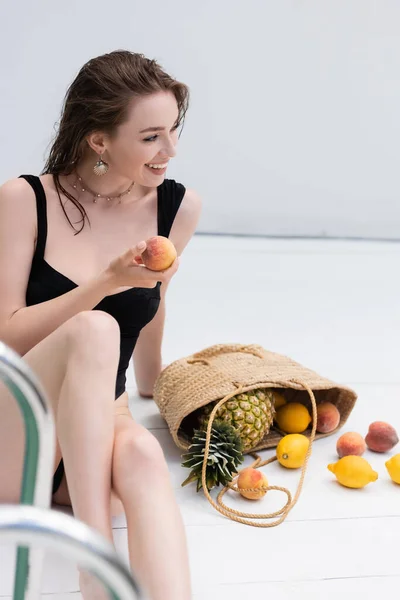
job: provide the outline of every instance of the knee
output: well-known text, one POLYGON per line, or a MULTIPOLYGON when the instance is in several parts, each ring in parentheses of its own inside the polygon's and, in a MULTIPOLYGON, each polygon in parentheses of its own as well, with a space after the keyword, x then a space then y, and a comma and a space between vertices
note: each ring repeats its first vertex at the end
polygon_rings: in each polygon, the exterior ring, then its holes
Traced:
POLYGON ((68 337, 72 344, 78 344, 80 348, 86 348, 90 347, 91 350, 100 348, 103 350, 110 350, 114 352, 115 348, 119 350, 120 336, 120 330, 117 321, 110 315, 104 311, 96 310, 91 311, 82 311, 68 321, 68 337))
POLYGON ((121 431, 116 435, 114 445, 113 468, 113 477, 118 480, 120 484, 131 479, 133 476, 139 482, 150 477, 154 482, 154 478, 160 477, 169 476, 168 468, 163 451, 157 439, 148 431, 144 428, 135 424, 135 426, 121 431))

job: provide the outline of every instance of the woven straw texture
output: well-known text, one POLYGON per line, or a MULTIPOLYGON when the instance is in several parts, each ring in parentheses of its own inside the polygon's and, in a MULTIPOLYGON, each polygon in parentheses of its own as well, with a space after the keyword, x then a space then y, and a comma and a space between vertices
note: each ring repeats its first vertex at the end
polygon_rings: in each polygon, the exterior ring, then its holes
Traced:
MULTIPOLYGON (((287 401, 302 402, 312 413, 312 408, 309 394, 299 382, 303 383, 312 390, 317 404, 323 401, 329 401, 336 405, 341 416, 339 425, 336 430, 326 434, 316 433, 315 439, 331 435, 345 424, 357 400, 357 394, 349 388, 330 381, 286 356, 268 351, 259 345, 219 344, 207 348, 197 353, 175 361, 165 368, 157 379, 154 389, 154 399, 163 417, 166 421, 175 443, 180 449, 188 450, 196 423, 193 412, 211 402, 223 399, 227 400, 237 394, 239 386, 242 391, 259 388, 270 388, 278 390, 284 395, 287 401)), ((273 427, 251 452, 276 447, 283 434, 273 427)), ((310 437, 311 427, 303 434, 310 437)))

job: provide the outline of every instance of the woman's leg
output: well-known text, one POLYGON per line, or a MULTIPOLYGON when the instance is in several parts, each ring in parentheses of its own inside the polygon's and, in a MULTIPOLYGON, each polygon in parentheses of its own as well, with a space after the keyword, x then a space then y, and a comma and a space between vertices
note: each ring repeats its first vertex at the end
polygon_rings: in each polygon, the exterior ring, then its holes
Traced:
MULTIPOLYGON (((68 484, 64 472, 59 488, 52 497, 53 505, 66 506, 71 507, 71 499, 69 493, 68 484)), ((112 517, 119 516, 125 512, 121 501, 114 489, 111 489, 110 508, 110 513, 112 517)), ((114 412, 118 412, 121 406, 128 407, 128 393, 125 391, 114 403, 114 412)))
MULTIPOLYGON (((41 342, 23 357, 39 379, 53 407, 58 441, 56 465, 63 456, 74 513, 76 517, 91 526, 112 541, 110 506, 111 470, 114 435, 114 415, 115 382, 119 355, 119 327, 114 319, 102 311, 88 311, 76 315, 41 342)), ((22 419, 15 401, 3 384, 0 393, 0 502, 18 502, 22 477, 24 440, 22 419)))
POLYGON ((142 586, 152 600, 191 600, 191 590, 188 553, 184 526, 171 484, 168 468, 161 448, 155 437, 143 427, 134 422, 127 409, 119 409, 115 419, 115 433, 112 469, 112 481, 113 487, 123 503, 127 520, 130 563, 142 586))
POLYGON ((71 348, 59 397, 57 416, 57 432, 65 469, 71 503, 76 517, 95 528, 112 542, 111 514, 110 516, 111 464, 114 439, 113 416, 113 406, 115 395, 115 385, 119 354, 119 326, 108 314, 95 311, 91 313, 85 313, 84 324, 76 322, 72 337, 71 348))
MULTIPOLYGON (((152 599, 165 598, 190 599, 190 576, 185 536, 180 515, 177 511, 176 501, 171 496, 170 484, 165 472, 165 462, 160 446, 149 432, 133 421, 128 406, 128 397, 126 393, 114 403, 115 423, 113 467, 113 487, 111 493, 111 513, 114 517, 124 512, 128 521, 128 541, 132 570, 141 581, 143 587, 150 590, 152 599), (147 501, 150 493, 144 489, 148 486, 160 495, 155 509, 162 519, 154 519, 147 501), (122 446, 131 444, 133 438, 138 442, 137 460, 133 461, 122 454, 129 449, 122 446), (155 459, 155 471, 160 467, 164 474, 161 490, 154 487, 154 478, 153 459, 155 459), (136 461, 142 465, 142 450, 147 454, 147 466, 143 475, 136 467, 136 461), (127 483, 122 485, 124 504, 121 500, 121 488, 117 494, 115 484, 119 474, 127 483), (159 536, 161 530, 169 538, 166 545, 160 545, 159 536), (130 485, 130 479, 133 474, 135 483, 130 485), (125 467, 129 472, 128 479, 124 474, 125 467), (141 480, 142 484, 138 487, 137 482, 141 480), (165 495, 165 486, 169 491, 165 495), (125 441, 120 434, 124 433, 125 441)), ((71 504, 65 476, 59 490, 54 498, 57 503, 67 505, 71 504)))

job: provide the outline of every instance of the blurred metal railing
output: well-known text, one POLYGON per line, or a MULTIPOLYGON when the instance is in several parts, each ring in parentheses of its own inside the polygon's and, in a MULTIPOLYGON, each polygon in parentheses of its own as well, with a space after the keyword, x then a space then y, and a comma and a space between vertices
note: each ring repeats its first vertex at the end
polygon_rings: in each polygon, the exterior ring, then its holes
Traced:
POLYGON ((41 385, 32 371, 19 355, 0 341, 0 378, 6 385, 16 399, 23 417, 25 432, 25 443, 23 477, 19 505, 0 505, 0 535, 23 545, 18 546, 14 585, 13 600, 36 600, 40 598, 43 563, 45 547, 59 548, 62 553, 81 560, 108 588, 112 598, 122 600, 131 600, 144 597, 133 577, 120 560, 111 544, 87 525, 70 516, 51 510, 51 497, 55 450, 55 424, 51 406, 45 395, 41 385))

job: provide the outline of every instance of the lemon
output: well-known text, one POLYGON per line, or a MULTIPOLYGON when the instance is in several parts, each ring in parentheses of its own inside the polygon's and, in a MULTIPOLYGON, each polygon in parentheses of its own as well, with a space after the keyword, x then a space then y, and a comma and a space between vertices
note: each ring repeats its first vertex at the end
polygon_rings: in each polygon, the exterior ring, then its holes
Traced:
POLYGON ((391 478, 395 483, 400 484, 400 454, 396 454, 387 461, 386 461, 385 465, 391 478))
POLYGON ((294 403, 288 403, 280 407, 277 411, 275 416, 275 420, 280 429, 289 434, 296 433, 301 433, 306 430, 312 419, 306 407, 300 403, 292 402, 294 403))
POLYGON ((277 458, 280 464, 287 468, 295 469, 301 467, 304 463, 305 458, 309 447, 309 439, 305 436, 301 434, 290 434, 283 437, 279 442, 276 451, 277 458))
POLYGON ((327 468, 334 474, 341 485, 351 488, 361 488, 378 479, 378 473, 374 471, 368 461, 360 456, 349 455, 342 458, 335 463, 329 464, 327 468))
POLYGON ((286 404, 286 400, 283 395, 278 392, 274 391, 273 392, 274 406, 275 410, 286 404))

